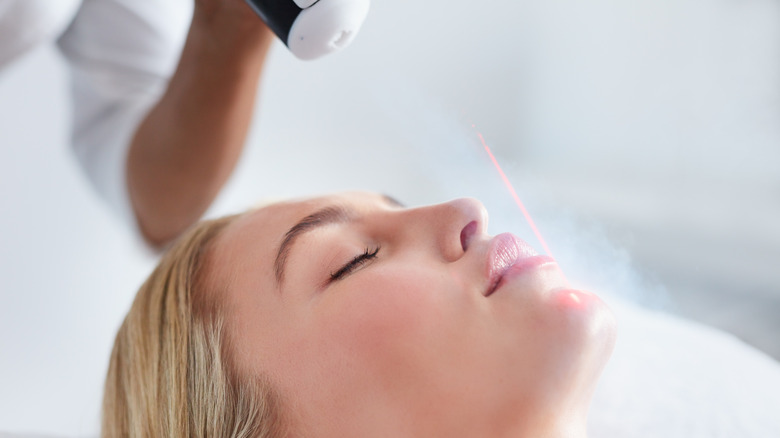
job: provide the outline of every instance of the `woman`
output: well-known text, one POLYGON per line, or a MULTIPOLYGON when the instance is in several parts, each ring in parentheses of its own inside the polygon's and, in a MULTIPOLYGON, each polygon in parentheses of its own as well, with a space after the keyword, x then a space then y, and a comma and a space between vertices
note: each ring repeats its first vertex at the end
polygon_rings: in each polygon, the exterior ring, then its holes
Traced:
POLYGON ((593 294, 572 289, 552 259, 535 253, 527 244, 509 234, 486 236, 487 213, 475 200, 461 200, 408 210, 384 195, 351 193, 275 205, 196 226, 169 251, 141 289, 117 337, 105 386, 103 436, 274 437, 278 436, 327 437, 584 437, 590 395, 614 344, 614 319, 603 303, 593 294))

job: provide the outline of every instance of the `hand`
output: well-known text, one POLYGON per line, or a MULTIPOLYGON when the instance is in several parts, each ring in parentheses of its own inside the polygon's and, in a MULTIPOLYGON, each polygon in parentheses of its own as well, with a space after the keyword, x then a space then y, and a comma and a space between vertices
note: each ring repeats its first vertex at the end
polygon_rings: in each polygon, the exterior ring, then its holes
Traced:
POLYGON ((261 19, 244 0, 195 0, 195 6, 193 18, 193 28, 197 27, 211 31, 218 40, 226 39, 232 48, 234 44, 252 43, 269 44, 273 37, 272 33, 261 19))
POLYGON ((252 17, 257 18, 257 16, 248 4, 243 0, 195 0, 195 8, 210 16, 223 15, 232 16, 236 19, 241 19, 241 17, 252 17))

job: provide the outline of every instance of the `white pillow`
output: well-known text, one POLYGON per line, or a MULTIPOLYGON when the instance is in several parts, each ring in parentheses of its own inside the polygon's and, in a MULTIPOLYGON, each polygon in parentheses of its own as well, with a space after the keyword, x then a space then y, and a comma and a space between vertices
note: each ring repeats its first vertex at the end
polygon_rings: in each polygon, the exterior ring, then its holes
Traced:
POLYGON ((605 370, 594 398, 590 413, 589 436, 596 438, 628 437, 635 438, 702 438, 707 437, 780 438, 780 363, 732 336, 714 329, 665 314, 640 309, 622 302, 607 300, 618 317, 618 339, 614 353, 605 370))

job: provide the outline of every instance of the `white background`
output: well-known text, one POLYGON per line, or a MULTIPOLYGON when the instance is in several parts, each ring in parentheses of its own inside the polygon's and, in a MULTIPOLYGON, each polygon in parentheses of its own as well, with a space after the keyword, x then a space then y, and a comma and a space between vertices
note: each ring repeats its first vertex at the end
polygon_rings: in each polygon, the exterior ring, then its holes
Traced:
MULTIPOLYGON (((347 189, 383 190, 412 205, 466 196, 483 198, 491 211, 491 233, 512 228, 536 245, 481 151, 472 123, 494 148, 565 268, 583 283, 694 317, 731 331, 780 358, 780 80, 780 3, 769 0, 539 1, 375 0, 364 28, 348 51, 309 64, 296 61, 280 44, 273 51, 264 78, 259 107, 242 163, 210 215, 243 209, 258 200, 347 189)), ((96 434, 103 375, 113 335, 139 284, 153 264, 92 194, 68 150, 69 101, 65 68, 54 49, 41 47, 0 74, 0 376, 0 429, 79 435, 96 434)))

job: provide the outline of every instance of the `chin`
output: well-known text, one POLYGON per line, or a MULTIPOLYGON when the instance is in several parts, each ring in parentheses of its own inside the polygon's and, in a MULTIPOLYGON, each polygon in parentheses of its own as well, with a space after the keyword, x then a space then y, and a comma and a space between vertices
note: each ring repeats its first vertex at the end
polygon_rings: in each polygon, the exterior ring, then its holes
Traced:
POLYGON ((595 294, 580 290, 566 288, 553 291, 549 297, 557 327, 560 331, 560 340, 567 345, 573 356, 571 362, 600 371, 611 355, 615 344, 617 330, 615 316, 606 304, 595 294))
POLYGON ((567 321, 567 325, 574 342, 578 344, 576 349, 581 352, 581 362, 592 367, 599 373, 609 359, 615 346, 615 342, 617 334, 617 326, 614 313, 598 295, 585 291, 573 289, 563 289, 555 292, 553 299, 557 308, 567 321))
POLYGON ((616 325, 614 315, 601 299, 590 293, 569 289, 561 289, 550 292, 546 318, 548 348, 544 372, 548 374, 546 390, 554 406, 562 406, 568 404, 573 407, 587 407, 603 370, 612 353, 616 338, 616 325), (556 346, 550 348, 551 343, 556 346))

